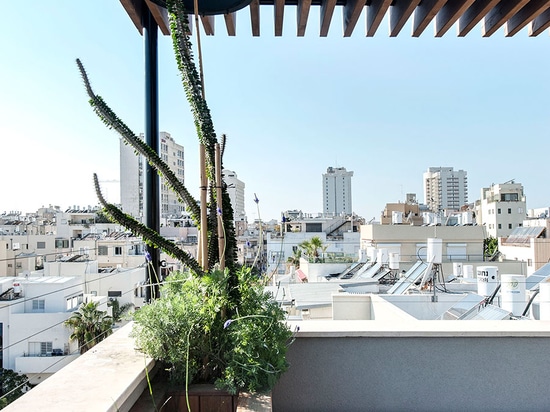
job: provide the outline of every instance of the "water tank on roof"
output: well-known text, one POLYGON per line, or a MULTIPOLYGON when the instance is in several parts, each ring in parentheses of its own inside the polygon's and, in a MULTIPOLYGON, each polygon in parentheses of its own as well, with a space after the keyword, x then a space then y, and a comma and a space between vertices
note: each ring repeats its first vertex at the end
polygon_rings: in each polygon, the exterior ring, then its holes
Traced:
POLYGON ((490 296, 495 290, 498 285, 499 280, 498 277, 498 267, 494 266, 478 266, 476 270, 477 283, 478 289, 478 294, 482 296, 490 296))
POLYGON ((377 255, 377 262, 379 262, 381 264, 387 264, 389 259, 388 254, 388 250, 386 249, 379 249, 377 255))
POLYGON ((442 239, 434 238, 427 238, 427 258, 428 262, 432 262, 435 264, 442 264, 442 239))
POLYGON ((463 277, 465 278, 472 279, 474 278, 474 274, 473 265, 463 265, 463 277))
POLYGON ((546 280, 539 283, 539 295, 538 297, 539 301, 540 320, 550 320, 550 281, 546 280))
POLYGON ((20 282, 14 282, 13 285, 13 290, 16 295, 20 294, 22 290, 22 287, 20 282))
POLYGON ((392 224, 402 224, 403 216, 403 212, 399 211, 392 211, 392 224))
POLYGON ((399 253, 390 253, 389 256, 389 269, 393 270, 397 270, 399 269, 400 257, 399 253))
POLYGON ((456 277, 463 277, 463 266, 462 262, 453 262, 453 275, 456 277))
POLYGON ((521 316, 527 304, 526 293, 526 281, 525 277, 521 275, 503 274, 501 277, 501 307, 516 316, 521 316))

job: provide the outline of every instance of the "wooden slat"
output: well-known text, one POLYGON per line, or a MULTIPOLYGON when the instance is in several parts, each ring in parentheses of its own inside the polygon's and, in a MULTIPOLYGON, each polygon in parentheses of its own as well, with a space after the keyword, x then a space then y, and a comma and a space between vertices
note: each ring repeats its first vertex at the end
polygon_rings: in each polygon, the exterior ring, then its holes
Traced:
POLYGON ((297 7, 297 36, 301 37, 305 35, 305 33, 311 4, 311 0, 299 0, 297 7))
POLYGON ((412 37, 419 37, 428 25, 433 19, 439 11, 443 6, 447 0, 423 0, 419 4, 414 11, 412 29, 412 37))
POLYGON ((274 22, 275 36, 282 36, 283 28, 284 6, 285 1, 283 0, 275 0, 274 5, 274 22))
POLYGON ((206 35, 214 35, 215 33, 215 26, 214 28, 215 20, 215 16, 199 16, 203 25, 204 30, 206 35))
POLYGON ((542 13, 533 20, 529 25, 529 36, 532 37, 537 36, 545 30, 550 27, 550 9, 548 9, 542 13))
POLYGON ((359 18, 362 11, 365 5, 365 0, 348 0, 346 4, 344 5, 343 10, 344 33, 344 37, 349 37, 351 36, 359 18))
POLYGON ((329 29, 336 3, 336 0, 322 0, 321 7, 321 18, 320 37, 327 37, 329 29))
POLYGON ((148 7, 159 28, 164 35, 170 35, 170 28, 167 9, 158 5, 150 0, 146 0, 147 7, 148 7))
POLYGON ((495 33, 501 26, 525 5, 530 0, 518 0, 514 1, 509 0, 505 1, 502 1, 485 16, 483 20, 482 31, 482 37, 488 37, 495 33))
POLYGON ((372 0, 370 4, 367 7, 366 30, 366 36, 370 37, 374 36, 389 7, 392 0, 372 0))
POLYGON ((228 13, 224 14, 224 18, 227 30, 228 35, 231 36, 236 36, 236 12, 232 12, 234 13, 228 13))
POLYGON ((438 13, 435 20, 435 37, 442 37, 467 9, 472 5, 475 0, 449 0, 442 8, 438 13))
POLYGON ((500 0, 476 0, 466 11, 459 19, 458 24, 458 36, 463 37, 467 35, 475 25, 477 25, 481 20, 500 0))
POLYGON ((251 23, 252 35, 256 37, 261 35, 260 34, 260 23, 259 4, 259 0, 252 0, 252 1, 249 6, 251 19, 251 23))
POLYGON ((120 0, 123 7, 127 13, 140 34, 143 34, 143 29, 141 20, 142 12, 142 4, 143 4, 141 0, 120 0))
POLYGON ((520 10, 507 21, 505 25, 505 36, 509 37, 513 36, 533 20, 537 16, 547 10, 550 6, 550 0, 531 0, 520 10))
POLYGON ((390 7, 390 37, 396 37, 402 29, 404 25, 420 2, 420 0, 395 0, 394 3, 390 7))

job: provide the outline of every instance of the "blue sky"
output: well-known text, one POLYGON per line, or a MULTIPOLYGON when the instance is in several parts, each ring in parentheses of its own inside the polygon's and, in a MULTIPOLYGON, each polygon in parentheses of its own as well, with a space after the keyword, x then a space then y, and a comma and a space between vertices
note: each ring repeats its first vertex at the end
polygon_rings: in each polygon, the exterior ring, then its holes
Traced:
MULTIPOLYGON (((227 37, 222 17, 216 17, 216 36, 201 36, 207 99, 218 135, 229 136, 223 166, 234 171, 246 185, 246 206, 249 222, 258 217, 254 194, 260 199, 259 212, 262 219, 279 218, 282 211, 295 208, 314 215, 322 210, 322 175, 330 165, 352 170, 353 211, 369 220, 379 216, 386 203, 405 200, 405 193, 415 193, 422 202, 422 173, 432 166, 449 166, 468 171, 470 202, 479 198, 481 188, 513 179, 524 185, 528 208, 550 206, 546 167, 550 118, 548 111, 550 58, 548 54, 549 32, 530 39, 525 29, 512 38, 505 38, 502 29, 490 38, 482 38, 479 26, 465 38, 457 38, 454 27, 442 38, 434 38, 431 24, 420 38, 411 38, 409 21, 398 38, 389 38, 385 20, 374 38, 364 37, 365 11, 351 38, 342 38, 341 9, 336 8, 328 38, 318 37, 319 9, 312 6, 305 38, 295 37, 295 11, 286 7, 283 37, 273 37, 273 9, 261 7, 261 37, 252 38, 247 8, 237 14, 237 37, 227 37)), ((74 59, 82 59, 96 91, 136 133, 143 132, 143 41, 118 0, 58 0, 54 2, 30 0, 23 9, 16 1, 3 4, 4 21, 0 28, 0 135, 2 140, 0 166, 0 211, 19 210, 30 213, 43 205, 97 205, 91 178, 95 171, 104 182, 104 193, 110 202, 118 202, 119 139, 105 127, 90 109, 74 59)), ((198 145, 191 116, 172 54, 171 38, 159 37, 160 107, 160 130, 169 132, 186 149, 186 186, 198 196, 198 145)))

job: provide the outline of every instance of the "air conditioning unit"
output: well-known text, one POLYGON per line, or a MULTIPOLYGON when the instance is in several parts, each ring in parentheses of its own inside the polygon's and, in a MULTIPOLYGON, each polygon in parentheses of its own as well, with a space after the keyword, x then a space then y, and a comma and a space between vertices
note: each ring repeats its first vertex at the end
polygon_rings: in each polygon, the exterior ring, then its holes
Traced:
POLYGON ((20 249, 20 243, 18 242, 14 242, 12 245, 12 250, 16 250, 20 249))

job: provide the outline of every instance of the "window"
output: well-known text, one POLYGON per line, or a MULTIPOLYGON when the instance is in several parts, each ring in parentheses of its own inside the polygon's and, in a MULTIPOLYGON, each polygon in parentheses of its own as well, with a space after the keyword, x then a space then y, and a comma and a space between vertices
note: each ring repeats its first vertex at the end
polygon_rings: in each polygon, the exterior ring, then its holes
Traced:
POLYGON ((114 254, 115 256, 119 256, 122 255, 122 247, 120 246, 115 246, 114 249, 114 254))
POLYGON ((108 247, 106 246, 98 246, 98 255, 108 255, 108 247))
POLYGON ((77 309, 83 301, 83 293, 79 295, 70 297, 66 299, 66 310, 69 311, 75 309, 77 309))
POLYGON ((508 208, 508 214, 511 214, 512 213, 512 209, 510 208, 508 208))
POLYGON ((501 210, 499 207, 497 211, 499 215, 500 213, 501 215, 501 210))
POLYGON ((36 312, 44 312, 45 308, 45 300, 43 299, 34 299, 36 300, 32 300, 32 310, 36 312))
POLYGON ((69 246, 69 240, 65 239, 56 239, 55 242, 55 247, 58 248, 68 248, 69 246))
POLYGON ((120 297, 122 296, 122 292, 120 291, 108 291, 108 297, 120 297))
POLYGON ((52 350, 53 344, 52 342, 29 342, 29 355, 34 356, 45 356, 49 354, 51 354, 52 350))
POLYGON ((512 229, 512 224, 510 224, 512 223, 508 224, 508 228, 511 229, 512 229))
POLYGON ((498 229, 502 229, 502 224, 499 223, 498 225, 498 229))
POLYGON ((45 249, 46 247, 46 242, 40 241, 38 242, 37 243, 37 249, 45 249))

